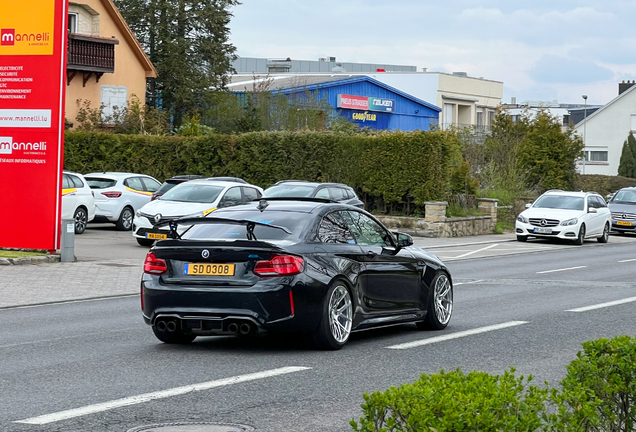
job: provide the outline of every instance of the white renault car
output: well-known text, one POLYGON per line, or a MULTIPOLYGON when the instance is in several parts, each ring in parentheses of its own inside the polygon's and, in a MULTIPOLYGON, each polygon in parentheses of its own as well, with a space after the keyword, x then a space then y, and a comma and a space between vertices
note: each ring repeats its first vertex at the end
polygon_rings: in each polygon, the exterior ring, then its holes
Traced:
POLYGON ((118 230, 126 231, 131 229, 135 212, 151 200, 151 196, 162 184, 150 176, 141 174, 114 172, 104 172, 87 174, 85 176, 87 182, 94 193, 95 198, 96 212, 94 222, 108 222, 115 223, 118 230))
MULTIPOLYGON (((179 184, 157 199, 147 204, 136 212, 133 224, 133 235, 141 246, 151 246, 155 240, 161 240, 166 239, 169 232, 169 227, 154 228, 153 223, 159 220, 163 221, 185 217, 204 217, 219 208, 243 204, 261 198, 263 191, 259 186, 233 181, 221 181, 212 179, 192 180, 179 184)), ((188 226, 180 228, 184 231, 188 226)))
POLYGON ((517 240, 523 242, 529 237, 546 238, 556 238, 574 241, 578 245, 582 245, 585 239, 596 238, 598 242, 604 243, 608 241, 611 222, 611 214, 603 198, 595 192, 572 192, 553 190, 545 193, 536 200, 532 205, 528 204, 526 210, 519 214, 516 223, 517 240))
POLYGON ((74 219, 75 223, 75 234, 82 234, 85 230, 87 225, 95 216, 95 212, 96 208, 93 194, 84 177, 80 174, 68 171, 63 171, 62 196, 62 219, 74 219))

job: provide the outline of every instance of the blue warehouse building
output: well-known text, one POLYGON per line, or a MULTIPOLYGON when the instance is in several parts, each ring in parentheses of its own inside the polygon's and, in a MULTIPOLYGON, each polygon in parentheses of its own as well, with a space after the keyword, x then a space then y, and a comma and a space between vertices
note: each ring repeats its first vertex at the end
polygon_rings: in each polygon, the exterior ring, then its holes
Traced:
POLYGON ((249 90, 260 82, 267 80, 271 92, 300 97, 307 92, 313 93, 317 98, 326 100, 342 116, 361 126, 379 130, 398 130, 403 131, 430 130, 431 126, 438 124, 441 109, 435 105, 417 98, 367 76, 357 76, 351 77, 339 75, 319 75, 290 76, 280 75, 264 78, 256 78, 245 75, 236 75, 232 77, 232 83, 228 86, 231 91, 242 93, 249 90))

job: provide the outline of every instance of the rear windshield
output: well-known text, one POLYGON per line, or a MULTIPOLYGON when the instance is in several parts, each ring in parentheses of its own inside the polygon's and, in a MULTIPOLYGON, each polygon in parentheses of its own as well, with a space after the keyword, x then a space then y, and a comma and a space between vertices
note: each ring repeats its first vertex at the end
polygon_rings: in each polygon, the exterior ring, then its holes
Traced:
POLYGON ((220 194, 226 187, 201 184, 181 183, 183 184, 176 185, 161 197, 161 200, 196 203, 212 203, 217 200, 220 194))
POLYGON ((621 190, 613 197, 612 202, 615 203, 632 204, 636 204, 636 191, 628 190, 621 190))
POLYGON ((581 211, 584 210, 585 202, 583 197, 568 196, 562 195, 546 195, 538 199, 533 206, 535 208, 546 208, 570 210, 577 210, 581 211))
POLYGON ((101 189, 113 187, 117 184, 117 180, 113 179, 93 177, 86 177, 85 179, 91 189, 101 189))
POLYGON ((176 185, 180 183, 171 183, 167 181, 166 183, 165 181, 155 193, 156 194, 164 194, 168 191, 175 187, 176 185))
POLYGON ((315 189, 315 186, 300 185, 286 184, 281 184, 283 185, 274 186, 267 189, 264 193, 264 197, 310 197, 315 189))
MULTIPOLYGON (((209 217, 221 217, 229 219, 242 220, 249 220, 266 224, 267 225, 275 225, 287 228, 292 234, 290 235, 279 229, 269 227, 261 225, 256 225, 253 232, 258 240, 289 240, 297 238, 303 230, 310 216, 309 214, 297 212, 273 212, 247 211, 226 211, 228 212, 211 213, 209 217)), ((227 240, 232 239, 238 239, 243 240, 247 239, 246 225, 231 225, 220 222, 219 224, 201 225, 195 225, 184 234, 182 238, 187 239, 204 239, 208 240, 217 239, 227 240)))

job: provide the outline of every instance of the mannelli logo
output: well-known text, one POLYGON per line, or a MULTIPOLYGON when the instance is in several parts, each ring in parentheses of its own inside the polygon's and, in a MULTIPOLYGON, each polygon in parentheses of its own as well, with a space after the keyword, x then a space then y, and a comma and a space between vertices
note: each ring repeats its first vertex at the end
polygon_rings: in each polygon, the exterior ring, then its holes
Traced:
POLYGON ((7 46, 13 46, 15 43, 15 29, 0 29, 0 45, 7 46))
POLYGON ((12 154, 14 150, 19 151, 46 151, 47 147, 47 142, 14 142, 12 137, 0 137, 0 154, 12 154))

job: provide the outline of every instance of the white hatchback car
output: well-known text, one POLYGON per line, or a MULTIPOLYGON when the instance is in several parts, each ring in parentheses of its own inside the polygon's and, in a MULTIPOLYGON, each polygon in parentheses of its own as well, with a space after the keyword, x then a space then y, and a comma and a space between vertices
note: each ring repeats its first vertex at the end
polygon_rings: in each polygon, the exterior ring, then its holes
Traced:
POLYGON ((95 196, 96 212, 94 222, 108 222, 115 223, 118 230, 126 231, 131 229, 135 212, 149 202, 153 193, 160 187, 161 183, 152 177, 141 174, 113 172, 106 172, 102 173, 93 173, 84 175, 95 196))
MULTIPOLYGON (((151 246, 155 240, 166 239, 169 231, 167 227, 156 229, 153 225, 157 218, 164 221, 184 217, 204 217, 219 208, 243 204, 260 198, 264 192, 259 186, 237 182, 216 180, 212 179, 192 180, 179 184, 157 199, 147 204, 136 213, 133 225, 133 235, 141 246, 151 246)), ((180 228, 184 231, 188 226, 180 228)))
POLYGON ((611 224, 611 214, 603 198, 595 192, 570 192, 556 190, 546 192, 537 199, 532 205, 528 204, 526 210, 519 214, 516 223, 517 241, 526 241, 530 236, 541 238, 556 238, 570 240, 574 240, 575 244, 582 245, 585 239, 596 238, 600 243, 607 243, 611 224))
POLYGON ((82 234, 86 229, 87 223, 91 221, 95 216, 96 208, 93 193, 83 176, 80 174, 68 171, 63 171, 62 194, 62 219, 74 219, 75 223, 75 234, 82 234))

